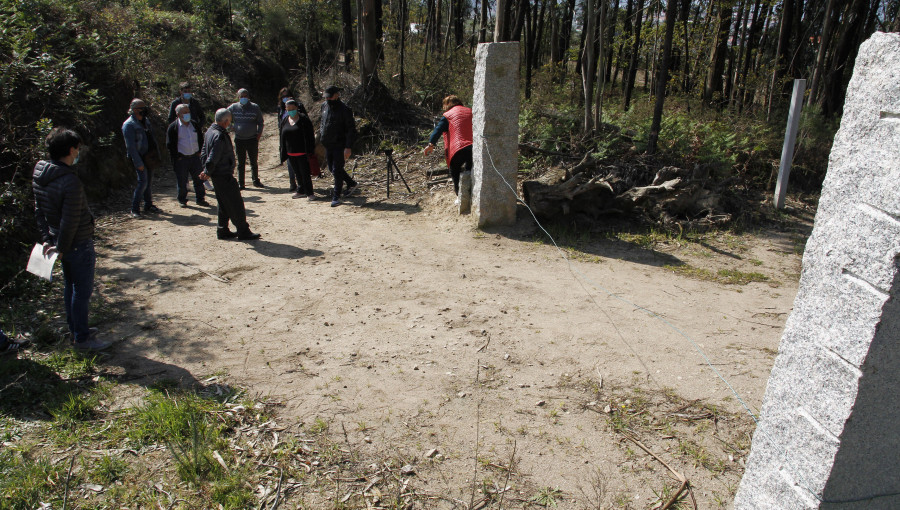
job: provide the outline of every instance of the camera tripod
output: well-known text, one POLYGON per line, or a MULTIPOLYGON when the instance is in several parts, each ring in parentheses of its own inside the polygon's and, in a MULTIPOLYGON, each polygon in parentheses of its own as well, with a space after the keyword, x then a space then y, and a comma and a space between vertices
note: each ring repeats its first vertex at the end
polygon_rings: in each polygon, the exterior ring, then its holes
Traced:
POLYGON ((411 189, 402 174, 392 155, 393 151, 392 149, 383 149, 382 152, 386 155, 387 161, 386 177, 387 189, 387 197, 390 198, 390 182, 397 179, 394 175, 394 170, 396 170, 396 174, 402 181, 409 193, 411 193, 411 189))

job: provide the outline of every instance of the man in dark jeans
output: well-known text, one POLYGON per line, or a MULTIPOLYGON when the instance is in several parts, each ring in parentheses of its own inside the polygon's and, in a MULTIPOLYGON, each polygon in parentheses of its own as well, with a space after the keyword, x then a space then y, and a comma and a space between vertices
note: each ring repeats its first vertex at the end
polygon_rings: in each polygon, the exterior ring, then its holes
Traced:
POLYGON ((177 198, 182 208, 187 207, 187 184, 189 175, 193 180, 194 189, 196 196, 196 203, 201 206, 207 207, 211 206, 205 199, 206 191, 204 187, 204 182, 199 176, 202 170, 200 160, 200 150, 203 144, 203 133, 200 123, 192 117, 188 105, 181 104, 176 107, 177 119, 168 126, 166 134, 166 145, 176 174, 177 198))
POLYGON ((335 207, 341 204, 342 190, 345 181, 348 186, 342 196, 348 196, 356 190, 357 182, 350 177, 345 170, 345 160, 351 156, 351 148, 356 134, 355 123, 351 109, 340 100, 340 87, 330 86, 323 91, 326 99, 322 106, 319 134, 320 140, 326 150, 326 158, 329 170, 334 175, 334 185, 331 206, 335 207))
POLYGON ((141 217, 141 202, 144 202, 144 212, 156 214, 163 212, 152 202, 152 185, 154 166, 159 159, 156 144, 148 117, 149 109, 143 100, 135 98, 131 103, 129 111, 131 116, 123 123, 122 129, 127 155, 136 170, 137 182, 132 201, 131 216, 136 219, 141 217))
POLYGON ((206 132, 200 158, 203 171, 199 176, 203 179, 211 178, 215 187, 218 204, 218 224, 217 235, 218 239, 230 239, 236 237, 241 240, 252 240, 259 239, 261 235, 251 232, 247 221, 245 208, 237 180, 234 178, 235 156, 232 142, 227 130, 232 121, 232 115, 226 108, 216 110, 215 121, 206 132), (230 220, 238 231, 233 233, 228 226, 230 220))
POLYGON ((228 110, 232 113, 234 129, 234 143, 237 155, 238 177, 239 186, 241 190, 245 189, 245 170, 248 157, 250 161, 252 184, 259 189, 264 187, 259 178, 258 169, 258 163, 259 141, 262 135, 264 123, 263 116, 260 108, 257 104, 250 101, 248 89, 243 88, 238 91, 238 101, 229 106, 228 110))
POLYGON ((73 338, 74 348, 84 350, 103 350, 112 344, 96 338, 97 329, 88 327, 88 315, 93 283, 96 258, 93 241, 94 221, 83 186, 73 167, 80 153, 81 139, 74 131, 55 127, 46 138, 50 160, 39 161, 34 168, 33 181, 36 220, 43 243, 44 255, 56 252, 60 254, 64 279, 64 302, 68 326, 73 338))

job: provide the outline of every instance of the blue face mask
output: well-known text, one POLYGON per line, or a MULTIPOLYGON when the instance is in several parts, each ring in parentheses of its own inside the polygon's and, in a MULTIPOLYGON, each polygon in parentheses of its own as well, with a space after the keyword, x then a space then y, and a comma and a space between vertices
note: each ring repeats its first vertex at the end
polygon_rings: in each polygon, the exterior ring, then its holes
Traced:
POLYGON ((191 114, 189 113, 187 113, 183 115, 183 120, 185 123, 189 123, 191 120, 191 114))
POLYGON ((76 156, 73 161, 73 165, 78 163, 80 159, 80 148, 76 156))
POLYGON ((300 113, 299 112, 298 110, 288 110, 287 113, 291 118, 298 117, 296 116, 300 113))
POLYGON ((249 103, 249 98, 242 97, 238 99, 241 105, 245 105, 249 103))
POLYGON ((190 93, 183 93, 182 95, 184 99, 185 100, 189 100, 192 98, 192 94, 190 93))

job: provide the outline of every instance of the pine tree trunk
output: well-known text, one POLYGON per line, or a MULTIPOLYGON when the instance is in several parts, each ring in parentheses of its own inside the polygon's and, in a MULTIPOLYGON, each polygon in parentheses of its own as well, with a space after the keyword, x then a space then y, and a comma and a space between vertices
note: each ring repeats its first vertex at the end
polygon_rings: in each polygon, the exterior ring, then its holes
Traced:
POLYGON ((341 0, 342 32, 342 39, 341 52, 344 54, 345 64, 349 66, 352 61, 352 57, 354 46, 352 24, 353 24, 352 13, 351 0, 341 0))
POLYGON ((583 133, 590 133, 593 129, 592 115, 593 87, 593 79, 592 64, 595 60, 594 56, 595 22, 595 0, 584 0, 584 7, 583 54, 581 60, 581 71, 584 100, 584 108, 583 133))
POLYGON ((716 36, 713 40, 713 45, 711 49, 708 72, 704 89, 703 98, 707 104, 712 104, 717 94, 723 93, 723 78, 728 50, 728 37, 730 32, 732 19, 732 8, 728 0, 724 0, 720 2, 716 21, 716 36))
POLYGON ((625 82, 625 91, 623 101, 623 110, 627 111, 630 107, 631 98, 637 71, 637 66, 639 57, 641 26, 642 13, 644 5, 644 0, 637 0, 637 6, 635 14, 636 25, 634 28, 634 36, 630 56, 630 60, 628 70, 628 76, 625 82))
POLYGON ((792 0, 783 0, 779 36, 775 58, 776 60, 771 82, 770 87, 767 111, 767 121, 771 114, 773 105, 775 101, 775 91, 782 91, 782 81, 788 70, 789 63, 787 58, 790 53, 789 48, 793 23, 794 4, 792 0))
POLYGON ((613 77, 613 81, 615 81, 615 76, 621 68, 622 72, 622 88, 623 94, 626 87, 628 63, 630 59, 630 50, 626 43, 632 36, 634 25, 633 0, 627 0, 625 17, 623 21, 623 27, 624 35, 619 46, 617 59, 616 70, 613 77))
POLYGON ((478 42, 481 43, 487 42, 487 35, 488 13, 488 0, 481 0, 480 23, 478 42))
POLYGON ((597 26, 597 40, 599 44, 597 51, 597 57, 598 61, 595 65, 597 74, 596 96, 594 106, 594 118, 593 125, 597 128, 601 127, 602 119, 602 102, 605 85, 605 71, 606 67, 603 61, 606 51, 604 37, 605 39, 605 31, 609 31, 607 18, 608 0, 599 0, 601 4, 599 18, 599 22, 597 26))
POLYGON ((835 0, 828 0, 825 11, 822 32, 820 36, 820 43, 817 53, 816 62, 813 71, 807 104, 809 106, 815 104, 817 93, 823 70, 827 50, 830 44, 833 21, 833 9, 835 0))
POLYGON ((662 60, 659 77, 653 118, 649 135, 647 153, 652 154, 656 153, 666 92, 666 86, 668 79, 668 71, 672 48, 672 44, 676 20, 675 11, 677 8, 677 0, 667 0, 666 15, 666 28, 664 40, 662 60))

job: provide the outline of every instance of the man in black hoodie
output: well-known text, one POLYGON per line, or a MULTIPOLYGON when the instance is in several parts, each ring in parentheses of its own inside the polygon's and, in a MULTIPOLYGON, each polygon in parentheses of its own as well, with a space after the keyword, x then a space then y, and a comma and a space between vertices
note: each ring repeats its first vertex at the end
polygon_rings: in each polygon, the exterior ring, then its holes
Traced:
POLYGON ((355 123, 351 109, 340 100, 340 93, 342 89, 336 86, 330 86, 324 90, 326 101, 322 103, 319 134, 320 140, 326 150, 326 158, 329 170, 334 175, 334 183, 331 206, 335 207, 341 204, 341 196, 350 196, 357 188, 357 182, 350 177, 345 170, 345 162, 351 155, 351 148, 356 136, 356 130, 355 123), (344 183, 348 185, 342 195, 342 188, 344 183))
POLYGON ((73 167, 80 153, 81 140, 77 133, 68 129, 54 128, 46 138, 50 160, 39 161, 33 170, 33 189, 35 197, 35 214, 41 237, 45 254, 58 252, 62 261, 64 281, 64 299, 67 322, 72 335, 75 348, 85 350, 103 350, 112 344, 96 339, 96 329, 88 327, 89 302, 92 292, 96 257, 93 240, 94 218, 87 201, 83 186, 73 167))

